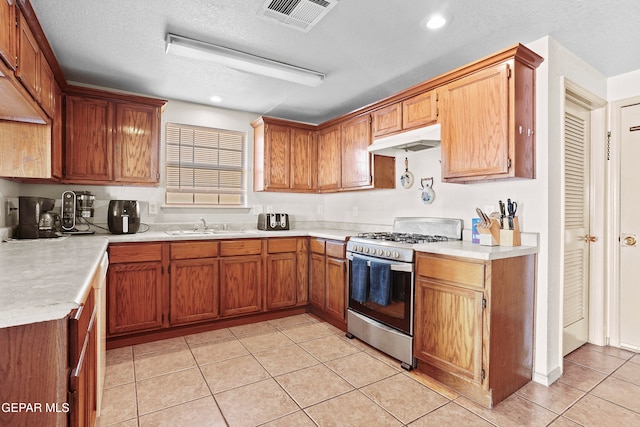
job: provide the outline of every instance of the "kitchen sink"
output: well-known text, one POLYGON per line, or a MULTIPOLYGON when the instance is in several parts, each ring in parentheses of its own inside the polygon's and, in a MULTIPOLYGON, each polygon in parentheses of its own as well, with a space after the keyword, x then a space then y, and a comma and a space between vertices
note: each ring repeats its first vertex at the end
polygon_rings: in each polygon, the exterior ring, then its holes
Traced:
POLYGON ((237 234, 244 233, 244 231, 236 230, 218 230, 209 229, 205 230, 182 230, 166 231, 167 234, 174 236, 190 235, 191 236, 216 235, 221 234, 237 234))

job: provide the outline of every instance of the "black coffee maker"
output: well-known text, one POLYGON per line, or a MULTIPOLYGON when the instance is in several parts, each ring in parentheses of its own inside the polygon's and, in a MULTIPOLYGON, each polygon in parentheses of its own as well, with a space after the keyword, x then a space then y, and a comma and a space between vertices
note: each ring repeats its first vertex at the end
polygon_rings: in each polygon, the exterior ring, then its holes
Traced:
POLYGON ((57 213, 51 212, 55 205, 55 199, 49 198, 37 197, 19 196, 19 222, 17 230, 17 238, 23 239, 52 238, 62 236, 60 226, 61 226, 60 217, 57 213))

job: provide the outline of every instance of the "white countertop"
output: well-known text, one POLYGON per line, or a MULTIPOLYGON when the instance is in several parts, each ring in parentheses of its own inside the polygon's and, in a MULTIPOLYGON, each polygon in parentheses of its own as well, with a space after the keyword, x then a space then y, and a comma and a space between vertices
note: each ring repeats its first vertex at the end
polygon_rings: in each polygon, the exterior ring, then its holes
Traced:
POLYGON ((23 240, 0 244, 0 328, 53 320, 62 319, 82 303, 95 272, 108 245, 108 240, 103 238, 78 239, 71 237, 56 239, 23 240))
MULTIPOLYGON (((70 236, 58 239, 23 240, 0 244, 0 328, 64 318, 83 301, 92 277, 109 243, 227 239, 302 236, 307 236, 345 241, 349 236, 357 235, 358 231, 350 230, 317 228, 279 231, 246 230, 236 232, 232 231, 208 235, 170 235, 163 231, 150 231, 142 233, 122 235, 103 234, 70 236)), ((514 247, 496 246, 492 247, 482 246, 466 241, 458 241, 418 244, 413 247, 416 251, 485 260, 491 260, 538 253, 537 239, 523 239, 524 246, 514 247)))

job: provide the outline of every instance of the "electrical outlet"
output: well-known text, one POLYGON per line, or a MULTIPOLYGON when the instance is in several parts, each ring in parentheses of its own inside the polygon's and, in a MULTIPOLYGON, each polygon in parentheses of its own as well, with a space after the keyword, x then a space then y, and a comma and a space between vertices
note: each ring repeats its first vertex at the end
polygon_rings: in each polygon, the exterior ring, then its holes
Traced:
POLYGON ((318 205, 317 208, 317 213, 320 215, 324 214, 324 206, 322 205, 318 205))
POLYGON ((353 207, 353 209, 352 213, 354 217, 357 217, 359 212, 359 211, 358 207, 353 207))
POLYGON ((157 202, 149 202, 148 207, 148 211, 149 215, 157 215, 158 211, 158 206, 157 202))
POLYGON ((273 213, 273 206, 269 205, 267 206, 266 207, 266 213, 273 213))

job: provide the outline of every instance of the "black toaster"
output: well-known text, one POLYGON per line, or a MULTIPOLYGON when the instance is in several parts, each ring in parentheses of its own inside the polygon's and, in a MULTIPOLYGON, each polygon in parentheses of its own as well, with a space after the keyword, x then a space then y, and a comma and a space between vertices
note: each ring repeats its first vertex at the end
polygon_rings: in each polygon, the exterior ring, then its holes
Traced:
POLYGON ((257 228, 260 230, 266 230, 270 231, 279 230, 289 230, 289 221, 288 214, 282 213, 260 213, 258 216, 258 221, 257 228))

